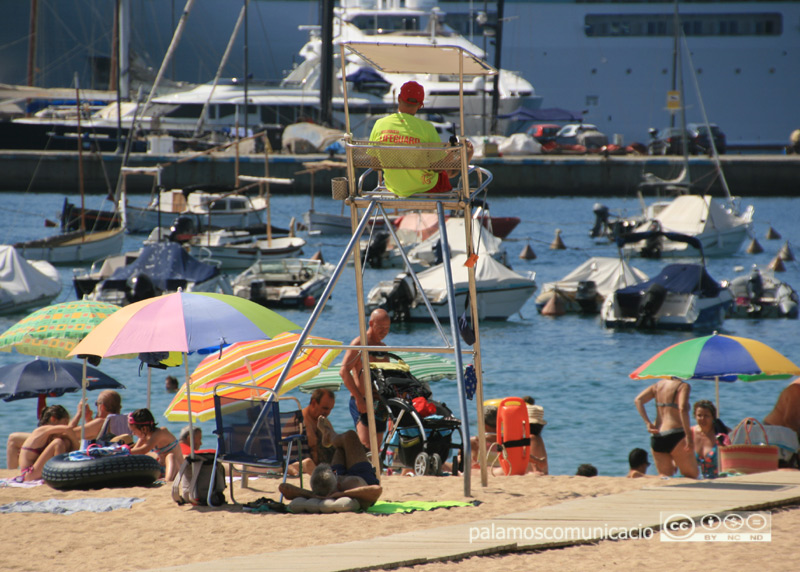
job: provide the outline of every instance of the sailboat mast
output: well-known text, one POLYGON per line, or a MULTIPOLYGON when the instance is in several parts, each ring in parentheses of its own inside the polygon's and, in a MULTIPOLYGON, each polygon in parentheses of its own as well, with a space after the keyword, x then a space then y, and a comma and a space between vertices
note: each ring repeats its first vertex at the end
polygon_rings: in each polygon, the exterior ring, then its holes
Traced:
POLYGON ((78 165, 79 171, 78 175, 79 189, 81 201, 80 228, 81 232, 85 233, 86 228, 85 219, 84 188, 83 155, 83 149, 81 129, 81 104, 78 73, 76 71, 74 77, 75 81, 77 116, 77 134, 78 156, 78 165))
POLYGON ((37 43, 38 19, 38 0, 31 0, 30 7, 30 30, 28 52, 27 85, 32 87, 35 83, 35 66, 37 43))
MULTIPOLYGON (((689 166, 689 158, 688 141, 686 125, 686 105, 684 88, 682 56, 680 48, 680 41, 681 30, 678 6, 679 0, 675 0, 674 5, 673 34, 674 36, 674 56, 675 64, 673 68, 673 73, 677 75, 678 86, 680 101, 680 106, 679 110, 680 116, 681 136, 684 170, 681 179, 690 185, 691 181, 689 166)), ((672 118, 674 126, 674 112, 672 118)))

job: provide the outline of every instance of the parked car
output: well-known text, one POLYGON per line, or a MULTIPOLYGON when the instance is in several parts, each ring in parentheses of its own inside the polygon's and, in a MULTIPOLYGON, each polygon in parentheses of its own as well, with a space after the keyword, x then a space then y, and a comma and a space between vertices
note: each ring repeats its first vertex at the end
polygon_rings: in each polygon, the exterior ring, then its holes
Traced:
POLYGON ((554 140, 558 132, 561 128, 561 126, 556 124, 532 124, 526 131, 527 135, 532 137, 541 144, 544 144, 554 140))
POLYGON ((606 135, 599 131, 595 125, 582 123, 564 125, 557 133, 554 141, 556 149, 561 151, 588 152, 598 152, 604 147, 608 145, 608 139, 606 135))
MULTIPOLYGON (((650 128, 649 131, 651 139, 648 144, 648 155, 683 155, 683 146, 682 129, 679 127, 667 127, 660 129, 650 128)), ((688 147, 688 154, 691 155, 701 153, 699 145, 697 141, 697 132, 692 130, 686 129, 686 136, 688 147)))
POLYGON ((715 123, 711 123, 707 125, 703 123, 691 123, 687 125, 687 129, 696 133, 696 141, 701 153, 711 153, 711 148, 709 136, 709 128, 718 154, 724 154, 726 151, 726 136, 715 123))

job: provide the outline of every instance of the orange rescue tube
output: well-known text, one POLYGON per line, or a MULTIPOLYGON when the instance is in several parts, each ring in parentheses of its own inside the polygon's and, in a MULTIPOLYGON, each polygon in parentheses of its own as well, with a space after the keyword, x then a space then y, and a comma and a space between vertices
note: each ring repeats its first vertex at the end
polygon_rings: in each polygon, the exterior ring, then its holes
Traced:
POLYGON ((509 397, 502 400, 498 406, 497 425, 497 440, 501 453, 499 459, 500 465, 505 475, 521 475, 525 474, 529 462, 530 434, 527 405, 523 398, 509 397))

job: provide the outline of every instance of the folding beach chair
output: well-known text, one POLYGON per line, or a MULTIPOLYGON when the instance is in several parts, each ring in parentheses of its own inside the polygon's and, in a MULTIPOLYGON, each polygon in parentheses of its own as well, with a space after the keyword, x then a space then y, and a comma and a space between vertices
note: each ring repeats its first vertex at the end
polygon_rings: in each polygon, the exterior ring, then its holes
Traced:
MULTIPOLYGON (((215 460, 229 465, 229 481, 231 501, 235 503, 233 487, 233 464, 240 466, 238 470, 242 477, 242 486, 247 486, 248 475, 264 475, 263 469, 282 469, 282 482, 286 481, 289 464, 302 461, 303 444, 307 442, 302 422, 302 413, 299 400, 294 397, 278 397, 270 388, 260 388, 239 384, 222 383, 215 386, 214 395, 217 443, 215 460), (280 412, 280 403, 294 402, 297 407, 291 410, 280 412), (248 467, 256 467, 263 471, 248 470, 248 467)), ((300 487, 303 478, 300 469, 300 487)))
POLYGON ((97 436, 94 440, 85 439, 81 445, 81 449, 85 449, 93 442, 103 446, 109 445, 114 437, 131 433, 127 415, 123 414, 109 414, 105 419, 103 424, 97 436))

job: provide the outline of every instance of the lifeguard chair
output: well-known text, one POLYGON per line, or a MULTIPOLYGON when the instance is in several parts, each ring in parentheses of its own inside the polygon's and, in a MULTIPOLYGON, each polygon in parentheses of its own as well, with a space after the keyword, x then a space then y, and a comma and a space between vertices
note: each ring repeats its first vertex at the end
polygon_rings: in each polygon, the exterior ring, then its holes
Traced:
MULTIPOLYGON (((318 318, 349 259, 353 256, 361 345, 336 347, 343 349, 361 350, 364 370, 369 371, 369 351, 398 351, 451 354, 455 359, 458 376, 463 459, 470 460, 469 427, 465 390, 463 354, 472 356, 477 379, 477 404, 483 403, 478 316, 478 298, 475 285, 474 261, 476 260, 472 235, 472 201, 487 188, 492 179, 490 171, 468 164, 464 132, 463 78, 497 74, 496 70, 473 54, 458 46, 444 46, 351 42, 340 44, 340 62, 346 62, 348 55, 355 55, 383 73, 440 74, 459 74, 460 136, 455 144, 394 145, 354 139, 351 129, 346 76, 342 65, 342 77, 346 130, 344 141, 347 159, 347 177, 334 179, 332 183, 332 196, 350 207, 352 235, 288 362, 290 367, 318 318), (413 210, 437 213, 442 238, 443 260, 450 260, 449 244, 446 235, 445 210, 458 212, 464 215, 468 259, 473 263, 468 269, 470 310, 476 341, 471 349, 463 349, 460 339, 452 271, 449 264, 443 265, 448 296, 450 330, 449 337, 423 293, 424 300, 443 345, 426 347, 366 346, 367 322, 361 258, 357 256, 359 241, 372 216, 382 216, 395 244, 401 245, 387 214, 387 208, 402 211, 413 210), (449 192, 398 197, 384 186, 380 172, 388 169, 458 170, 461 174, 457 186, 449 192), (377 184, 370 183, 377 178, 377 184)), ((376 438, 371 384, 366 384, 366 393, 371 451, 381 450, 376 438)), ((485 432, 482 407, 478 406, 477 414, 483 486, 488 482, 485 459, 485 432)), ((419 290, 423 290, 404 250, 399 248, 407 270, 419 290)), ((463 472, 465 495, 470 496, 470 469, 463 472)), ((373 455, 373 464, 380 475, 379 455, 373 455)), ((276 386, 278 391, 283 381, 283 375, 276 386)))

